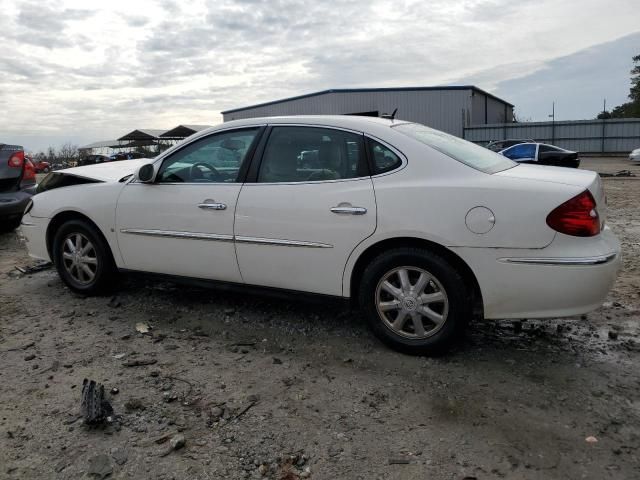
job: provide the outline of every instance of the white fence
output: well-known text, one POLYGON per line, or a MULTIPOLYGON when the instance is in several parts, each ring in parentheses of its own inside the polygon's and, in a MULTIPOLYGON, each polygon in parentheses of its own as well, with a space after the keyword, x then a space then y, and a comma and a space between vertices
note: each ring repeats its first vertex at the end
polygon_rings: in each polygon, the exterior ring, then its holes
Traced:
POLYGON ((478 144, 484 144, 493 140, 516 139, 532 139, 540 142, 553 144, 566 149, 587 153, 628 153, 632 150, 640 147, 640 119, 619 119, 545 122, 509 123, 464 127, 463 138, 478 144))

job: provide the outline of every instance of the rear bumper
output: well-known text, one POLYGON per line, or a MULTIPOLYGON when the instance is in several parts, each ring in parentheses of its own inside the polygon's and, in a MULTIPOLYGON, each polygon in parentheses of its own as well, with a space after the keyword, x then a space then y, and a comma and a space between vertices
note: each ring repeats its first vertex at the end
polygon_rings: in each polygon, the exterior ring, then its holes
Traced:
POLYGON ((35 187, 12 192, 6 192, 0 193, 0 219, 7 219, 20 218, 22 215, 30 198, 35 192, 35 187))
POLYGON ((559 235, 550 246, 540 250, 464 249, 452 249, 467 261, 476 275, 482 293, 485 318, 491 319, 508 318, 537 318, 571 316, 586 313, 600 307, 616 279, 621 260, 619 241, 607 227, 601 234, 594 238, 577 240, 559 235))

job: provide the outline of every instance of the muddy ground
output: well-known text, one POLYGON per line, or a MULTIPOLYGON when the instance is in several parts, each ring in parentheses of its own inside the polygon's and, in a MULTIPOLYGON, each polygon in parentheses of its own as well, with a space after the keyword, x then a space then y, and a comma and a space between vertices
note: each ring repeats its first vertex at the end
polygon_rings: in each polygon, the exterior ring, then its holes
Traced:
MULTIPOLYGON (((0 478, 29 478, 240 479, 245 478, 312 479, 638 479, 640 470, 640 179, 605 179, 609 205, 609 223, 623 241, 624 268, 604 307, 583 317, 534 321, 488 321, 472 324, 465 339, 448 356, 436 359, 411 357, 392 352, 371 336, 361 318, 337 304, 308 304, 125 278, 115 297, 81 298, 65 288, 52 269, 24 276, 13 267, 31 264, 17 233, 0 235, 0 478), (103 383, 114 410, 112 425, 88 429, 79 415, 82 381, 86 377, 103 383), (146 335, 135 331, 140 321, 152 328, 146 335)), ((586 159, 585 165, 612 172, 629 166, 625 160, 586 159)))

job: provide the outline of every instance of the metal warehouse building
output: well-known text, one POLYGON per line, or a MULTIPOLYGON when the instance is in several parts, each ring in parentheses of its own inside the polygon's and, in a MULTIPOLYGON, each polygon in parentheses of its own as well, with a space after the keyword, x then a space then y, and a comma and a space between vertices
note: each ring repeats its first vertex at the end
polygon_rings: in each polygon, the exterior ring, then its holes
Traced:
POLYGON ((458 136, 462 137, 464 127, 513 121, 513 105, 475 86, 444 86, 436 87, 333 89, 229 110, 222 112, 224 121, 256 117, 287 115, 341 114, 352 115, 378 116, 391 113, 397 108, 396 118, 421 123, 458 136))

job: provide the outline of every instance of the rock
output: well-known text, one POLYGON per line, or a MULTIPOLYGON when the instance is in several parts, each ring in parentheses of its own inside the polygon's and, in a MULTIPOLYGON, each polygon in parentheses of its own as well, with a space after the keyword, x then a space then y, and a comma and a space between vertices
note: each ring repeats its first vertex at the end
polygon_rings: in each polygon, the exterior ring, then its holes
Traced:
POLYGON ((107 455, 103 454, 99 454, 89 459, 89 467, 87 473, 91 476, 101 479, 105 478, 112 474, 113 468, 111 464, 110 459, 107 455))
POLYGON ((343 448, 337 445, 330 445, 328 449, 328 455, 331 457, 335 457, 339 455, 343 450, 343 448))
POLYGON ((114 395, 119 393, 119 389, 117 387, 113 387, 110 392, 110 393, 114 395))
POLYGON ((211 408, 210 415, 210 419, 213 421, 218 421, 224 414, 224 409, 218 406, 211 408))
POLYGON ((186 443, 186 440, 183 434, 178 434, 176 435, 170 439, 170 444, 172 449, 174 450, 178 450, 184 447, 186 443))
POLYGON ((127 462, 128 458, 128 454, 126 450, 121 448, 116 448, 111 450, 111 454, 113 458, 118 465, 123 465, 127 462))
POLYGON ((24 358, 25 361, 30 361, 36 358, 35 354, 28 354, 30 355, 26 355, 24 358))
POLYGON ((273 364, 277 364, 278 365, 282 364, 282 360, 281 360, 278 358, 274 357, 273 360, 273 364))
POLYGON ((609 330, 608 333, 608 338, 612 340, 614 340, 618 339, 618 332, 613 330, 609 330))
POLYGON ((267 474, 269 471, 269 466, 262 463, 258 468, 259 473, 263 476, 267 475, 267 474))

